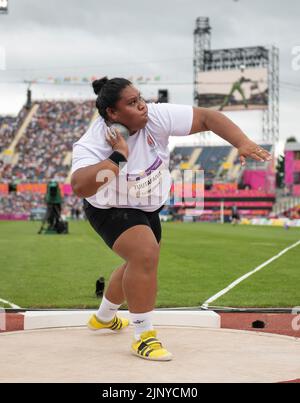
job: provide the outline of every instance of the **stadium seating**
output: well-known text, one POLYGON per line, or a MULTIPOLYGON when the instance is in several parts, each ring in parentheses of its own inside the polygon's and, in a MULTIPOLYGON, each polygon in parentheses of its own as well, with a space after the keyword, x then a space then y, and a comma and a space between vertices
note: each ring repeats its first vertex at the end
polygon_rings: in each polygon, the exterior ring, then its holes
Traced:
POLYGON ((0 154, 6 149, 9 147, 13 140, 16 133, 16 131, 20 126, 28 111, 24 106, 16 117, 8 116, 0 116, 0 154))
POLYGON ((2 152, 7 148, 8 148, 13 139, 15 130, 17 125, 17 121, 16 118, 7 116, 5 117, 0 117, 0 152, 2 152))
MULTIPOLYGON (((205 182, 210 183, 215 181, 220 182, 231 182, 236 181, 240 178, 241 168, 239 157, 236 149, 230 146, 214 146, 192 147, 175 147, 171 154, 170 167, 171 171, 174 169, 180 169, 182 162, 191 162, 193 154, 197 148, 201 151, 193 164, 189 164, 189 169, 204 169, 205 173, 205 182)), ((268 164, 249 160, 247 162, 247 170, 265 170, 268 164)), ((261 145, 270 152, 272 151, 272 145, 261 145)))
POLYGON ((205 173, 205 177, 206 181, 213 181, 217 174, 221 166, 226 160, 229 154, 233 147, 227 146, 205 146, 203 147, 175 147, 171 155, 170 167, 171 171, 174 169, 179 169, 182 162, 189 162, 189 169, 204 169, 205 173), (199 148, 199 154, 195 161, 193 161, 193 153, 199 148))
MULTIPOLYGON (((231 217, 231 207, 237 206, 242 217, 263 216, 268 216, 272 211, 275 201, 275 193, 267 186, 272 183, 266 180, 272 176, 269 163, 253 163, 248 159, 246 168, 242 168, 240 162, 237 150, 230 146, 205 146, 201 147, 175 147, 171 156, 171 167, 176 166, 177 169, 181 167, 180 160, 184 155, 184 161, 192 162, 192 155, 195 155, 195 149, 201 150, 196 161, 187 168, 194 169, 204 169, 205 190, 204 197, 204 210, 196 220, 210 220, 208 221, 220 220, 221 205, 224 203, 224 216, 231 217), (252 185, 256 184, 255 179, 259 180, 256 188, 248 184, 249 178, 252 185), (244 184, 244 177, 246 181, 244 184)), ((192 214, 193 208, 201 210, 201 203, 196 203, 195 198, 185 199, 181 205, 185 207, 188 214, 192 214)), ((273 148, 269 145, 263 145, 269 152, 273 148)), ((179 180, 181 175, 177 175, 179 180)), ((176 179, 175 175, 171 176, 176 179)))
POLYGON ((38 107, 36 112, 26 130, 16 146, 16 151, 18 154, 18 160, 14 165, 4 166, 1 181, 4 182, 10 181, 35 182, 44 182, 53 179, 64 182, 68 174, 70 167, 69 165, 64 165, 66 154, 72 150, 72 144, 84 134, 88 127, 92 118, 94 111, 94 101, 75 102, 71 101, 62 102, 60 101, 42 101, 37 103, 38 107))
POLYGON ((182 162, 187 162, 190 160, 192 152, 196 148, 192 147, 176 147, 170 155, 170 169, 171 171, 179 169, 182 162))
MULTIPOLYGON (((40 193, 28 192, 10 192, 12 193, 4 194, 0 195, 0 219, 13 219, 19 215, 21 215, 24 219, 28 219, 31 215, 32 210, 37 209, 46 209, 45 195, 40 193)), ((62 215, 69 218, 74 218, 74 211, 78 210, 81 217, 83 216, 82 200, 74 195, 66 195, 63 200, 62 211, 62 215)))

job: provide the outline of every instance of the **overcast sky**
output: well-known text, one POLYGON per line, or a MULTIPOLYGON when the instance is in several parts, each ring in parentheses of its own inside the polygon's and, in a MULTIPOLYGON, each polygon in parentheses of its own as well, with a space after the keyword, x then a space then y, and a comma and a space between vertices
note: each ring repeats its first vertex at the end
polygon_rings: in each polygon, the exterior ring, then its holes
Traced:
MULTIPOLYGON (((200 16, 209 16, 212 29, 212 49, 275 44, 280 50, 280 75, 281 87, 280 104, 281 120, 280 129, 282 139, 294 135, 300 139, 300 57, 298 64, 292 52, 300 51, 300 0, 238 0, 153 0, 149 1, 137 0, 84 0, 53 0, 46 2, 39 0, 9 0, 9 15, 0 15, 0 48, 5 49, 6 63, 6 70, 0 70, 0 114, 11 113, 16 114, 25 100, 26 85, 22 84, 8 83, 26 79, 43 78, 50 76, 100 76, 149 77, 160 76, 162 82, 182 83, 168 86, 172 103, 193 104, 193 33, 196 18, 200 16)), ((76 87, 35 85, 32 89, 34 97, 64 98, 69 97, 93 97, 90 87, 76 87)), ((259 137, 261 133, 261 120, 259 112, 242 112, 229 115, 252 137, 259 137)), ((150 86, 140 86, 145 96, 156 95, 158 87, 150 86)))

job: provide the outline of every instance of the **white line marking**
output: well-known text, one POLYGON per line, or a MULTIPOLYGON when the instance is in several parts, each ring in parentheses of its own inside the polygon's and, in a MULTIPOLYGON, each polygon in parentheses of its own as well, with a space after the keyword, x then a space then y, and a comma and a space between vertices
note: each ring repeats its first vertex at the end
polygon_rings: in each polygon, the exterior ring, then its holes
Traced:
POLYGON ((21 307, 19 307, 19 306, 12 303, 8 301, 4 300, 0 298, 0 303, 3 303, 11 306, 11 308, 16 309, 21 309, 21 307))
POLYGON ((280 252, 280 253, 270 259, 259 266, 252 271, 246 274, 238 279, 232 283, 227 287, 213 296, 203 303, 202 307, 207 309, 209 304, 213 302, 222 296, 227 293, 236 286, 246 279, 277 259, 290 250, 300 245, 300 239, 298 242, 280 252))

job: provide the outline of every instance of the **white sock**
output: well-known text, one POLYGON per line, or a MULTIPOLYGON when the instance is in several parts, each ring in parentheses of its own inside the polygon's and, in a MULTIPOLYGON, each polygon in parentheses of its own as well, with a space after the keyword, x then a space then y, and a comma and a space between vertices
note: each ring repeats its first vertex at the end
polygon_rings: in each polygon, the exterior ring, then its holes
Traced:
POLYGON ((96 314, 97 318, 101 320, 99 321, 105 322, 109 322, 113 319, 116 314, 118 310, 121 305, 118 305, 114 304, 105 298, 105 296, 103 296, 103 298, 99 308, 96 314))
POLYGON ((131 321, 134 326, 135 326, 135 335, 136 340, 139 340, 142 333, 146 331, 153 330, 152 321, 152 315, 153 311, 149 311, 151 312, 135 314, 137 313, 130 313, 131 321))

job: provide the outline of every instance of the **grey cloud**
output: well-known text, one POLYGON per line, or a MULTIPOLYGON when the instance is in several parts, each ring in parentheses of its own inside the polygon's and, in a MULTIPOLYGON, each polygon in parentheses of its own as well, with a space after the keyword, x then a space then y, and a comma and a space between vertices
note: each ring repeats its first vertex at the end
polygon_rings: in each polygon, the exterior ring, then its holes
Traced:
MULTIPOLYGON (((20 1, 11 1, 10 16, 1 18, 0 35, 11 56, 10 68, 14 65, 27 67, 31 60, 36 68, 43 67, 47 63, 52 67, 54 61, 57 67, 79 65, 83 66, 97 65, 96 60, 108 59, 112 63, 132 61, 138 63, 144 60, 157 60, 178 57, 193 57, 193 31, 196 17, 200 15, 210 15, 213 28, 212 44, 214 48, 257 45, 255 44, 277 43, 281 48, 283 60, 289 64, 290 48, 296 44, 300 31, 297 19, 300 11, 300 6, 298 0, 290 0, 285 8, 279 0, 262 2, 257 0, 240 0, 236 3, 232 0, 216 0, 208 2, 203 0, 154 0, 150 2, 112 0, 106 3, 98 0, 71 0, 44 2, 34 0, 20 1), (27 46, 34 42, 37 52, 30 51, 30 58, 20 60, 24 55, 21 47, 27 46), (13 42, 8 39, 9 35, 15 38, 13 42), (77 53, 73 47, 78 49, 77 53)), ((180 62, 180 68, 186 68, 186 62, 180 62)), ((167 62, 166 69, 173 69, 167 62)), ((186 74, 190 74, 189 67, 186 74)))
MULTIPOLYGON (((281 80, 300 84, 300 72, 293 71, 291 67, 292 58, 291 53, 293 46, 300 45, 300 27, 299 23, 300 5, 299 0, 265 0, 153 0, 149 1, 133 0, 110 0, 105 2, 98 0, 53 0, 45 2, 40 0, 11 0, 9 16, 0 16, 0 44, 7 49, 7 65, 10 70, 6 72, 0 72, 2 81, 6 79, 55 75, 104 75, 161 75, 163 80, 193 82, 193 33, 196 17, 209 15, 212 27, 212 47, 217 48, 274 44, 280 47, 281 54, 281 80), (31 72, 14 71, 23 67, 36 69, 31 72)), ((299 118, 287 114, 289 103, 298 104, 300 92, 285 90, 282 93, 283 112, 286 120, 293 121, 293 127, 299 126, 299 118)), ((192 86, 171 87, 174 102, 192 102, 192 86)))

